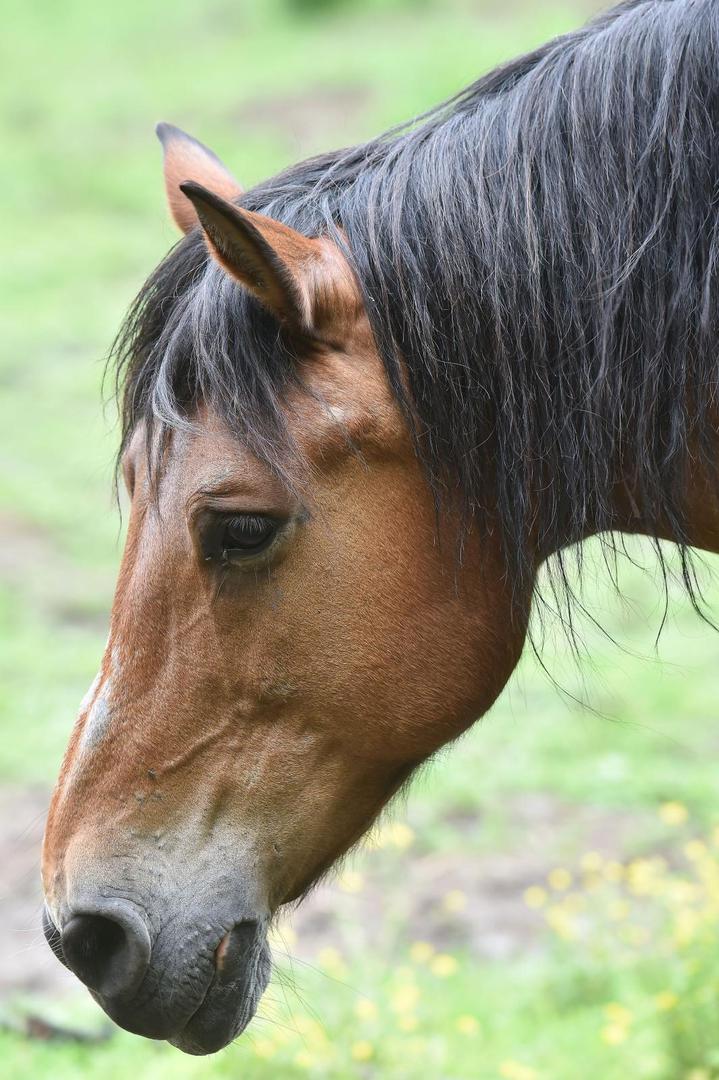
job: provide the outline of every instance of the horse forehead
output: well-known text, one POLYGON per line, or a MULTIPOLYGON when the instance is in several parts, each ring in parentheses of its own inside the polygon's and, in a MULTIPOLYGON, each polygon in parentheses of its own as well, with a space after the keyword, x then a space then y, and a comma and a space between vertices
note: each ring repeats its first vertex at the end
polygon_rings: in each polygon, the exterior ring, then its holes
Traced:
MULTIPOLYGON (((309 460, 321 462, 328 447, 345 448, 352 444, 361 448, 365 438, 378 446, 384 442, 390 449, 406 431, 399 407, 389 388, 381 363, 373 356, 332 355, 307 361, 300 372, 302 385, 288 395, 285 407, 288 428, 293 440, 309 460)), ((173 432, 170 462, 190 468, 184 479, 192 483, 214 471, 215 474, 241 472, 249 491, 278 484, 267 465, 253 455, 222 418, 205 403, 197 409, 197 423, 191 431, 173 432)))
POLYGON ((294 432, 299 443, 305 447, 310 457, 317 451, 322 454, 328 442, 346 447, 348 434, 355 448, 364 449, 366 444, 394 452, 398 441, 407 436, 406 426, 399 406, 390 388, 384 368, 369 335, 360 334, 348 350, 341 353, 330 353, 307 364, 303 371, 303 380, 310 390, 309 394, 297 391, 291 403, 292 415, 296 416, 299 430, 294 432))

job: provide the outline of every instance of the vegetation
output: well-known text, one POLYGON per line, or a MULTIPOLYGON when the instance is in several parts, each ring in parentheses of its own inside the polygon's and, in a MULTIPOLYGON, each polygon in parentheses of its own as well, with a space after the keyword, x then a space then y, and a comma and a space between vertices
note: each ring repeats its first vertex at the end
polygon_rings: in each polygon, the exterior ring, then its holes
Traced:
MULTIPOLYGON (((101 1045, 46 1044, 0 1034, 1 1071, 6 1078, 164 1077, 390 1077, 399 1080, 574 1080, 578 1072, 605 1080, 709 1080, 719 1076, 719 886, 715 630, 696 619, 676 583, 669 583, 671 617, 654 652, 664 598, 652 579, 653 553, 637 543, 621 573, 622 599, 614 595, 600 558, 588 574, 584 602, 607 632, 582 619, 586 658, 577 666, 554 619, 547 617, 541 665, 529 649, 519 674, 488 718, 423 774, 368 844, 347 863, 331 893, 332 918, 319 938, 288 921, 277 930, 278 972, 259 1020, 241 1041, 213 1059, 193 1059, 120 1032, 101 1045)), ((75 710, 100 658, 123 533, 111 490, 116 431, 111 405, 103 416, 100 391, 104 355, 129 299, 175 237, 166 215, 152 125, 161 118, 180 124, 213 146, 247 183, 320 148, 369 135, 446 97, 493 64, 583 19, 589 3, 414 3, 170 2, 103 4, 8 1, 3 26, 0 126, 5 154, 0 370, 3 467, 0 471, 0 781, 11 786, 52 783, 75 710)), ((103 1022, 84 996, 41 1008, 91 1028, 103 1022)), ((708 601, 719 600, 707 574, 708 601)))

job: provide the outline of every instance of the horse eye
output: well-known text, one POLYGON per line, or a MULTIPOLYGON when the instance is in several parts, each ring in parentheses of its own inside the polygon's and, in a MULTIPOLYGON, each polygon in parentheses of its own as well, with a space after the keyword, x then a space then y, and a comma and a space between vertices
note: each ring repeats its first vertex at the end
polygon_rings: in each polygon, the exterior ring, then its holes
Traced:
POLYGON ((278 529, 278 523, 273 519, 262 515, 242 514, 226 519, 221 529, 219 545, 223 558, 241 557, 258 553, 267 548, 274 538, 278 529))

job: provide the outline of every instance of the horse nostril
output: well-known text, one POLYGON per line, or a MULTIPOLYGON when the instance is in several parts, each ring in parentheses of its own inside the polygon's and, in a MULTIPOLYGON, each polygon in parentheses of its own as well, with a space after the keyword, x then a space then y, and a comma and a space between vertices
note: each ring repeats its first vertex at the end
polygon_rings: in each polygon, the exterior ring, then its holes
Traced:
POLYGON ((61 943, 65 963, 84 984, 105 998, 116 998, 132 993, 140 983, 148 966, 150 954, 150 938, 145 924, 133 910, 117 903, 106 913, 75 913, 62 930, 61 943))
POLYGON ((219 983, 228 984, 247 976, 254 947, 258 939, 258 922, 251 920, 247 920, 237 923, 222 939, 215 953, 215 963, 219 983))

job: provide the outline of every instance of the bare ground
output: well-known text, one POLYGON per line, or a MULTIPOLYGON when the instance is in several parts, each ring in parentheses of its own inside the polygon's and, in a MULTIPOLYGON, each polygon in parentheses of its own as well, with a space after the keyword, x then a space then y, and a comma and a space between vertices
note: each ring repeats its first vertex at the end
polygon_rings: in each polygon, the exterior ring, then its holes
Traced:
POLYGON ((41 842, 49 796, 45 789, 8 787, 0 790, 0 950, 0 1001, 20 995, 51 995, 62 994, 75 989, 73 978, 56 960, 44 942, 40 921, 42 906, 39 865, 41 842))

